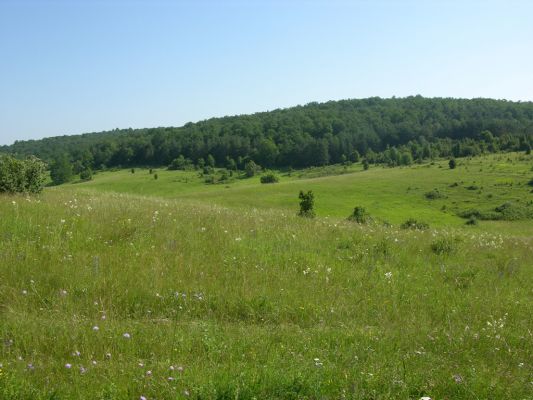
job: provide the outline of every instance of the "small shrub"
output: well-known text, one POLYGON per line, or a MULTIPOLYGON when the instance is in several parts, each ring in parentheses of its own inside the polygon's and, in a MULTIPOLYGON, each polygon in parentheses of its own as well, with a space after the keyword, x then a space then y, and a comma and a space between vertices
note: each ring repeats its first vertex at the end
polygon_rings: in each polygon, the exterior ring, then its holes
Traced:
POLYGON ((532 180, 529 180, 528 184, 529 186, 533 186, 533 178, 530 179, 532 180))
POLYGON ((425 230, 429 228, 429 225, 426 223, 417 221, 416 219, 410 218, 400 225, 401 229, 410 229, 421 230, 425 230))
POLYGON ((300 204, 300 210, 298 214, 299 216, 311 218, 315 217, 314 206, 314 195, 312 191, 308 191, 306 194, 301 190, 299 194, 300 204))
POLYGON ((275 183, 276 183, 280 180, 279 179, 274 173, 269 173, 262 176, 261 176, 260 180, 262 184, 275 183))
POLYGON ((432 189, 434 190, 425 193, 424 195, 426 198, 427 199, 432 200, 446 198, 446 195, 442 194, 438 189, 432 189))
POLYGON ((91 168, 87 168, 80 172, 80 180, 84 181, 88 181, 92 180, 92 178, 93 174, 91 168))
POLYGON ((158 180, 158 174, 156 174, 158 173, 154 174, 154 179, 157 180, 158 180))
POLYGON ((449 163, 449 168, 451 169, 455 169, 457 165, 455 160, 453 157, 451 160, 450 158, 448 165, 449 163))
POLYGON ((353 212, 348 218, 348 220, 356 222, 360 224, 365 224, 370 220, 370 216, 369 215, 363 207, 358 206, 354 208, 353 212))
POLYGON ((135 169, 133 168, 132 167, 130 171, 133 175, 135 173, 135 169))
POLYGON ((431 245, 431 249, 434 253, 439 255, 450 254, 457 252, 459 240, 453 237, 443 237, 435 240, 431 245))
POLYGON ((364 170, 368 170, 369 168, 369 164, 368 160, 364 159, 363 162, 363 168, 364 170))
POLYGON ((466 222, 466 225, 472 225, 470 226, 478 225, 478 220, 475 216, 471 216, 471 218, 470 216, 466 222))

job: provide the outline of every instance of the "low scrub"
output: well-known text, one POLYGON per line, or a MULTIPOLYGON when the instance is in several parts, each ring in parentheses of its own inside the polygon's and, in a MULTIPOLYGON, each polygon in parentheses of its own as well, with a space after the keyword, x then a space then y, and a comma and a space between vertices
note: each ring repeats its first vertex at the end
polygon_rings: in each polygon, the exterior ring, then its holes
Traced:
POLYGON ((403 229, 425 230, 429 228, 429 225, 426 223, 418 221, 415 219, 411 218, 402 223, 400 227, 403 229))
POLYGON ((279 177, 273 173, 268 173, 262 176, 261 175, 260 182, 263 184, 275 183, 279 182, 279 177))
POLYGON ((533 218, 533 209, 530 205, 525 206, 514 202, 507 202, 491 210, 482 211, 477 209, 471 209, 460 212, 458 216, 469 219, 474 218, 480 220, 498 220, 511 221, 524 220, 533 218))
POLYGON ((425 193, 424 196, 427 197, 425 198, 430 200, 443 199, 447 197, 447 196, 439 191, 438 189, 434 189, 430 191, 425 193))

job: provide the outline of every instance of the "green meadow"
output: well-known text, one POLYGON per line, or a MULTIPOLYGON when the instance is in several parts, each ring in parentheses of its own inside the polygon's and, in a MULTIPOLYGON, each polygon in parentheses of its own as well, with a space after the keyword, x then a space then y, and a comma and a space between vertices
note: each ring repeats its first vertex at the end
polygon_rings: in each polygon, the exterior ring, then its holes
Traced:
POLYGON ((533 223, 528 217, 509 220, 480 220, 472 226, 457 214, 473 209, 488 213, 508 202, 527 212, 532 206, 533 157, 511 153, 458 160, 458 168, 449 170, 447 160, 401 168, 372 167, 365 172, 360 164, 278 172, 280 183, 262 185, 257 177, 207 185, 197 171, 156 171, 158 179, 146 169, 100 172, 91 181, 48 188, 38 197, 0 195, 0 399, 362 399, 533 399, 533 223), (317 217, 313 219, 298 217, 298 191, 314 191, 317 217), (363 206, 374 221, 363 225, 346 220, 355 206, 363 206), (428 230, 400 229, 400 224, 410 218, 429 224, 428 230))

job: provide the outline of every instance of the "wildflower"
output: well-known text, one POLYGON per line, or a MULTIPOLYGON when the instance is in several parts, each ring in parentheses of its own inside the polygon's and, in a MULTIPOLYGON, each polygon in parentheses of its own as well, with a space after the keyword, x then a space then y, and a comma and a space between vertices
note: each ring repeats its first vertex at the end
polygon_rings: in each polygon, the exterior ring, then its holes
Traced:
POLYGON ((461 375, 457 374, 456 374, 452 376, 454 377, 453 378, 455 382, 455 383, 459 384, 463 382, 463 379, 461 375))
POLYGON ((72 356, 76 357, 80 357, 81 353, 77 350, 73 352, 72 355, 72 356))
POLYGON ((178 372, 183 372, 184 371, 184 367, 180 366, 178 366, 177 369, 178 372))
POLYGON ((146 375, 147 377, 151 377, 152 376, 152 372, 153 371, 150 370, 146 371, 146 375))
POLYGON ((97 365, 97 361, 93 360, 92 359, 91 363, 94 367, 95 366, 97 365))
POLYGON ((385 277, 390 280, 391 278, 392 280, 392 272, 388 271, 390 272, 385 273, 385 277))
POLYGON ((188 390, 184 390, 183 395, 185 396, 189 396, 190 394, 188 390))
POLYGON ((112 358, 111 357, 111 353, 106 353, 105 357, 108 359, 112 358))
POLYGON ((81 374, 85 374, 87 371, 87 369, 85 367, 81 366, 79 368, 81 374))
POLYGON ((314 358, 314 362, 316 367, 322 367, 323 365, 323 364, 320 360, 319 358, 314 358))
POLYGON ((168 377, 167 380, 170 381, 174 381, 174 378, 172 377, 168 377))
POLYGON ((65 368, 70 369, 72 368, 72 365, 70 363, 66 363, 65 366, 65 368))
POLYGON ((95 326, 92 327, 92 330, 95 331, 99 331, 99 327, 95 325, 95 326))
POLYGON ((240 241, 243 239, 239 237, 238 237, 234 239, 236 240, 234 241, 240 241))
POLYGON ((27 295, 28 291, 27 293, 27 290, 23 289, 22 291, 22 295, 27 295))
POLYGON ((63 289, 61 291, 60 289, 60 294, 61 296, 65 296, 69 293, 65 290, 63 289))
POLYGON ((176 370, 174 369, 176 368, 172 365, 168 368, 172 371, 176 370))
POLYGON ((124 338, 129 339, 131 338, 131 335, 128 333, 124 333, 123 336, 124 338))
POLYGON ((147 400, 147 398, 145 396, 141 395, 139 399, 140 400, 147 400))
POLYGON ((27 369, 31 371, 35 369, 34 365, 32 363, 28 363, 27 365, 27 369))

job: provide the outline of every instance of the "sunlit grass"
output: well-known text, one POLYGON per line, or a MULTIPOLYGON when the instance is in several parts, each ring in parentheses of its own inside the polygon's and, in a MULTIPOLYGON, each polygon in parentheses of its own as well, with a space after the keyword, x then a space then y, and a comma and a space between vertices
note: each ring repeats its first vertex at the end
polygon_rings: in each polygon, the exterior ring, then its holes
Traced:
MULTIPOLYGON (((531 393, 531 364, 533 344, 531 331, 532 235, 509 236, 500 221, 499 235, 465 227, 409 231, 378 225, 360 226, 335 217, 309 220, 297 217, 293 204, 281 199, 279 207, 261 208, 299 187, 316 188, 319 211, 328 188, 380 173, 402 174, 429 171, 438 176, 451 172, 432 167, 424 169, 379 170, 307 181, 285 178, 285 183, 265 187, 244 181, 228 191, 243 189, 241 195, 223 197, 223 189, 197 184, 202 193, 214 196, 195 201, 193 191, 176 199, 107 193, 88 188, 99 183, 46 190, 40 198, 0 197, 0 399, 95 399, 156 399, 341 398, 360 399, 391 398, 528 398, 531 393)), ((430 183, 410 183, 423 188, 456 179, 448 176, 430 183)), ((364 187, 372 188, 372 179, 365 178, 364 187)), ((167 172, 155 184, 165 184, 167 172)))

